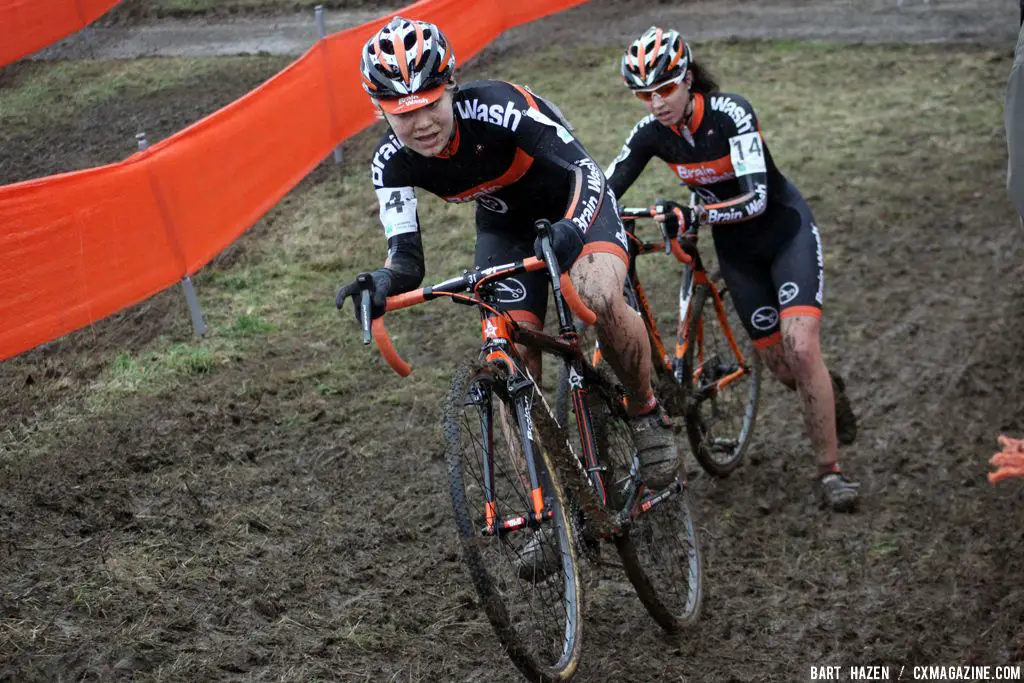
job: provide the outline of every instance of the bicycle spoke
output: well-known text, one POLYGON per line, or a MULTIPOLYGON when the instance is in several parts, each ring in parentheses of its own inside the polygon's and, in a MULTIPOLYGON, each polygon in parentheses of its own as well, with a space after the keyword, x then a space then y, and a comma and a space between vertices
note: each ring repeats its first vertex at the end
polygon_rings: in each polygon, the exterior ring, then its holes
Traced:
POLYGON ((654 617, 666 630, 673 631, 697 618, 702 596, 702 567, 695 525, 688 506, 687 493, 685 488, 654 507, 633 522, 628 538, 619 543, 625 565, 633 562, 644 569, 644 578, 648 585, 637 590, 654 617))
MULTIPOLYGON (((698 617, 702 592, 702 571, 696 531, 686 500, 686 489, 681 489, 663 500, 661 492, 655 497, 656 503, 626 526, 626 531, 613 538, 624 569, 646 609, 662 628, 673 631, 698 617)), ((631 432, 622 409, 619 391, 605 372, 590 370, 585 374, 589 392, 587 404, 594 430, 594 436, 608 496, 609 509, 626 514, 645 508, 637 503, 634 486, 638 483, 630 474, 635 464, 635 450, 631 432)), ((575 418, 571 411, 565 416, 573 428, 575 418)), ((646 504, 654 501, 644 498, 646 504)))
POLYGON ((513 402, 504 389, 503 380, 470 368, 461 379, 457 376, 446 412, 447 461, 456 521, 463 539, 463 554, 485 610, 510 658, 530 678, 549 680, 575 668, 579 653, 579 577, 561 491, 548 474, 543 453, 532 439, 524 445, 513 402), (536 471, 543 497, 544 515, 536 522, 527 446, 534 446, 536 471), (489 465, 492 484, 493 505, 488 516, 485 458, 488 443, 492 444, 489 465), (504 519, 513 528, 498 530, 504 519), (493 533, 488 530, 487 519, 495 522, 493 533))
POLYGON ((716 299, 713 285, 706 284, 699 286, 693 298, 689 338, 692 340, 682 367, 688 369, 693 382, 693 400, 685 416, 688 435, 694 455, 705 470, 716 476, 726 476, 739 465, 752 434, 759 399, 760 365, 749 338, 745 333, 728 298, 720 296, 716 299))

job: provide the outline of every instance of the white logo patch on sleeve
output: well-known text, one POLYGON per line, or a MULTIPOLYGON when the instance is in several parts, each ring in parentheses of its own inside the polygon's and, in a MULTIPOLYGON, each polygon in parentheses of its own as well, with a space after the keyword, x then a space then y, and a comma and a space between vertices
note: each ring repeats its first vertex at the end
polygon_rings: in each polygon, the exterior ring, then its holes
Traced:
POLYGON ((566 144, 572 143, 574 139, 567 129, 559 123, 553 120, 540 111, 532 108, 526 111, 526 116, 541 124, 554 128, 559 138, 566 144))
POLYGON ((753 132, 730 137, 730 146, 731 160, 736 177, 766 172, 766 166, 763 142, 759 132, 753 132))
POLYGON ((377 188, 376 191, 380 206, 380 219, 385 231, 385 237, 390 238, 400 234, 418 232, 418 226, 416 212, 417 201, 413 187, 402 187, 398 188, 377 188))

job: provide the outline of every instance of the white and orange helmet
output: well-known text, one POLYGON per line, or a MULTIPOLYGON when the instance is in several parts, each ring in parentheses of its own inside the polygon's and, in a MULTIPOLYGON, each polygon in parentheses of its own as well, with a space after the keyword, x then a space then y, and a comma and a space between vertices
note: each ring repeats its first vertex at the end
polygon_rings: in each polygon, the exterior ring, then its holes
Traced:
POLYGON ((431 23, 396 16, 367 41, 363 48, 360 68, 364 90, 388 113, 403 113, 436 101, 452 78, 456 63, 453 51, 449 43, 437 26, 431 23))
POLYGON ((677 31, 652 26, 628 47, 622 59, 621 70, 624 81, 631 90, 645 90, 675 79, 682 80, 692 61, 690 47, 677 31))

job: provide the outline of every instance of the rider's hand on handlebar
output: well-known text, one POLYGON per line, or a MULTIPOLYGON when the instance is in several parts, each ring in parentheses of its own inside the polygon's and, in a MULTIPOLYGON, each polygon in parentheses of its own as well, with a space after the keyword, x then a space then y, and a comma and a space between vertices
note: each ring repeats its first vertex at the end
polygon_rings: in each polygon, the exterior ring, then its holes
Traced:
POLYGON ((655 219, 663 223, 668 239, 675 239, 679 234, 681 228, 684 233, 696 232, 701 222, 701 212, 699 208, 681 205, 671 201, 667 201, 655 206, 655 219))
MULTIPOLYGON (((557 259, 561 272, 567 273, 582 251, 583 247, 583 239, 581 233, 569 219, 561 219, 551 225, 551 245, 557 259)), ((535 243, 535 254, 538 259, 545 260, 539 237, 535 243)))
MULTIPOLYGON (((371 282, 370 290, 371 296, 371 318, 376 319, 383 315, 386 309, 386 300, 390 290, 392 281, 391 272, 387 269, 379 269, 369 274, 371 282)), ((360 309, 362 288, 357 279, 340 288, 336 296, 336 307, 340 310, 343 306, 346 298, 352 297, 355 310, 355 317, 358 323, 362 323, 360 309)))

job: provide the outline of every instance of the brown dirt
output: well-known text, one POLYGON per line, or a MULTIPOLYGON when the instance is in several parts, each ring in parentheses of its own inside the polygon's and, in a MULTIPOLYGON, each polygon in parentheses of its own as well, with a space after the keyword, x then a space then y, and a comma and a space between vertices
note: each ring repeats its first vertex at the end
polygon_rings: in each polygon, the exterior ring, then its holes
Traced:
MULTIPOLYGON (((131 311, 0 366, 0 406, 8 450, 0 455, 0 681, 514 681, 520 678, 499 651, 458 557, 440 456, 439 396, 418 396, 411 411, 375 399, 376 375, 354 397, 327 394, 302 369, 309 359, 332 351, 288 335, 170 395, 126 398, 114 412, 51 434, 45 454, 21 462, 18 444, 35 437, 59 399, 99 373, 117 353, 162 333, 181 338, 191 333, 180 295, 172 290, 131 311)), ((912 196, 887 225, 864 224, 856 183, 835 190, 848 195, 849 211, 833 217, 829 248, 844 257, 829 270, 830 313, 824 323, 831 364, 845 374, 861 421, 861 435, 843 458, 865 486, 865 504, 857 516, 831 516, 816 508, 808 475, 810 458, 793 399, 770 384, 748 464, 727 481, 694 480, 706 551, 707 587, 703 621, 681 638, 666 638, 653 626, 622 576, 591 569, 581 681, 808 681, 810 665, 890 665, 943 664, 1024 663, 1024 501, 1017 481, 992 489, 983 478, 998 432, 1024 433, 1023 280, 1021 233, 1004 207, 999 139, 980 137, 993 162, 975 170, 984 195, 912 196)), ((33 154, 28 140, 16 141, 2 175, 37 174, 119 158, 132 146, 133 116, 111 108, 75 129, 52 132, 59 159, 33 154)), ((255 72, 219 86, 215 102, 198 86, 132 105, 165 134, 259 81, 255 72)), ((924 171, 900 155, 884 169, 895 179, 924 171)), ((577 12, 575 21, 605 25, 608 15, 577 12)), ((238 260, 257 228, 224 258, 238 260)), ((349 157, 364 163, 364 140, 354 142, 349 157)))

